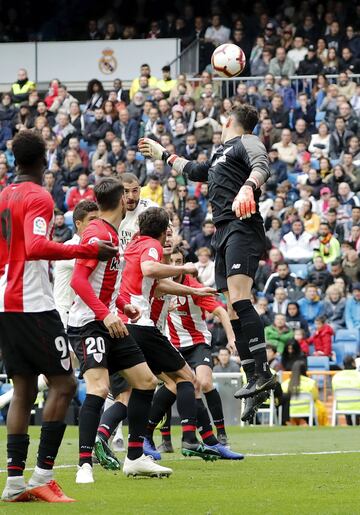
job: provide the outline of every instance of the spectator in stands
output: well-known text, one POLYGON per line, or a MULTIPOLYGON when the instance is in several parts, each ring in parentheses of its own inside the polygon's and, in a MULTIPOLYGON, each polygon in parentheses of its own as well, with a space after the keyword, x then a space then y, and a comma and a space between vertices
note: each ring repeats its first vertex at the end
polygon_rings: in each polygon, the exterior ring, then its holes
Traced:
POLYGON ((322 71, 323 65, 322 60, 317 56, 315 44, 310 44, 307 49, 307 53, 304 58, 299 64, 297 71, 297 75, 318 75, 322 71))
POLYGON ((126 158, 125 162, 126 172, 134 174, 138 179, 141 186, 145 185, 146 177, 146 167, 144 161, 139 161, 141 160, 136 159, 136 150, 133 148, 128 148, 126 152, 126 158))
POLYGON ((117 138, 116 138, 112 141, 111 146, 111 150, 108 154, 106 160, 109 164, 111 164, 113 170, 115 171, 116 165, 118 161, 124 161, 126 157, 126 156, 121 140, 117 138))
POLYGON ((36 88, 35 83, 29 80, 27 70, 23 68, 19 68, 17 75, 17 81, 12 84, 11 89, 11 94, 12 100, 17 107, 21 102, 28 101, 29 93, 36 88))
POLYGON ((334 331, 330 325, 326 323, 326 316, 317 316, 315 319, 315 330, 307 340, 309 344, 314 346, 314 351, 312 355, 317 356, 326 356, 331 357, 332 353, 332 338, 334 334, 334 331))
POLYGON ((94 162, 93 171, 89 176, 89 184, 94 185, 96 185, 103 176, 105 165, 104 161, 101 158, 94 162))
POLYGON ((324 302, 324 316, 329 324, 335 332, 339 329, 345 328, 345 309, 346 299, 342 295, 341 290, 334 284, 328 287, 326 291, 326 296, 324 302))
POLYGON ((320 157, 322 156, 327 157, 329 153, 330 135, 328 129, 328 125, 324 122, 322 122, 318 125, 317 132, 318 133, 312 134, 310 143, 308 149, 310 153, 311 153, 313 157, 320 157))
POLYGON ((284 48, 278 47, 276 50, 276 56, 270 60, 269 73, 275 76, 283 76, 281 75, 293 76, 295 72, 295 63, 287 56, 284 48))
POLYGON ((292 49, 289 50, 287 54, 290 59, 294 62, 295 66, 295 70, 297 70, 301 61, 303 61, 308 52, 308 50, 304 45, 304 38, 300 35, 296 35, 293 41, 292 49))
POLYGON ((280 133, 279 129, 275 128, 272 121, 271 117, 265 117, 261 123, 261 127, 259 137, 268 152, 273 148, 273 144, 280 141, 280 133))
POLYGON ((272 58, 272 54, 269 48, 266 47, 262 49, 261 54, 257 56, 252 60, 250 58, 250 65, 251 75, 260 77, 265 75, 268 73, 270 64, 272 58))
POLYGON ((288 126, 289 114, 287 110, 285 109, 282 96, 279 94, 275 94, 271 101, 271 106, 269 114, 272 123, 276 129, 282 129, 288 126))
POLYGON ((219 363, 213 368, 214 373, 219 372, 237 373, 241 370, 239 366, 231 357, 230 351, 226 348, 221 348, 219 351, 218 355, 218 359, 219 363))
POLYGON ((74 150, 68 150, 65 155, 64 163, 63 164, 61 173, 64 180, 65 185, 70 186, 68 187, 76 186, 79 176, 84 173, 84 169, 79 154, 74 150))
POLYGON ((298 303, 300 310, 301 315, 303 316, 308 323, 311 330, 314 328, 315 318, 323 314, 324 307, 323 303, 320 299, 317 287, 314 284, 308 283, 305 288, 305 297, 299 300, 298 303))
POLYGON ((289 290, 294 287, 295 283, 295 276, 290 271, 289 267, 287 263, 280 262, 277 265, 275 273, 271 274, 266 283, 264 287, 263 293, 265 294, 269 301, 273 300, 275 292, 278 287, 282 287, 289 290))
POLYGON ((335 130, 331 132, 330 138, 329 149, 329 154, 331 159, 339 159, 341 153, 347 149, 348 140, 354 135, 350 130, 346 129, 346 125, 345 121, 343 117, 337 116, 335 122, 335 130))
POLYGON ((54 99, 53 102, 49 108, 49 112, 53 113, 57 113, 61 110, 62 112, 66 112, 66 114, 70 114, 70 107, 73 102, 78 103, 78 101, 68 92, 67 87, 63 84, 58 84, 58 90, 57 95, 54 99))
POLYGON ((161 207, 163 203, 163 189, 161 185, 159 177, 156 174, 150 175, 149 180, 147 184, 141 188, 141 198, 147 199, 151 200, 161 207))
POLYGON ((72 232, 70 228, 65 224, 65 221, 64 214, 60 211, 55 214, 54 226, 53 241, 63 243, 68 240, 72 239, 72 232))
POLYGON ((341 244, 344 240, 344 226, 341 224, 337 223, 337 213, 336 209, 329 208, 326 214, 326 220, 329 226, 330 230, 334 236, 341 244))
POLYGON ((283 236, 279 248, 286 261, 292 263, 306 263, 310 261, 313 255, 313 250, 314 246, 313 239, 313 235, 305 231, 303 223, 299 220, 295 220, 292 224, 292 230, 283 236))
POLYGON ((267 360, 269 364, 270 369, 276 371, 274 372, 278 372, 281 368, 280 360, 278 358, 277 350, 275 346, 270 344, 267 344, 266 346, 267 360))
POLYGON ((214 262, 211 258, 212 254, 210 249, 207 247, 201 247, 196 252, 198 260, 195 264, 198 271, 198 279, 204 286, 211 287, 215 287, 215 266, 214 262))
POLYGON ((198 199, 194 196, 191 196, 187 198, 185 214, 184 213, 183 224, 187 226, 188 234, 184 237, 189 241, 200 233, 201 233, 202 225, 204 219, 204 215, 202 210, 198 203, 198 199))
POLYGON ((96 149, 93 153, 90 154, 91 160, 91 169, 94 169, 95 162, 101 159, 105 165, 107 164, 108 160, 109 153, 108 152, 106 142, 102 139, 100 139, 97 144, 96 149))
POLYGON ((350 284, 351 283, 355 283, 360 281, 360 258, 357 251, 353 248, 350 248, 343 260, 342 263, 343 270, 350 284))
POLYGON ((142 64, 140 68, 140 71, 139 78, 135 78, 132 82, 129 95, 130 95, 130 100, 132 100, 136 92, 138 92, 140 88, 140 76, 147 77, 148 81, 149 88, 154 89, 157 85, 157 81, 156 77, 152 76, 150 66, 147 64, 142 64))
POLYGON ((76 135, 76 130, 74 126, 70 123, 69 116, 65 113, 60 113, 57 117, 58 123, 54 126, 53 131, 55 135, 57 142, 62 149, 65 149, 68 145, 69 141, 71 137, 76 135))
POLYGON ((95 108, 94 115, 94 120, 86 125, 84 134, 84 138, 89 144, 92 147, 96 146, 100 140, 104 140, 107 132, 111 130, 111 126, 106 120, 103 108, 99 107, 95 108))
POLYGON ((88 40, 100 40, 102 39, 102 35, 100 31, 98 29, 97 22, 95 19, 91 19, 88 23, 87 30, 83 37, 83 39, 88 40))
POLYGON ((345 323, 347 329, 360 329, 360 283, 357 282, 352 285, 352 296, 346 300, 345 315, 345 323))
POLYGON ((205 34, 205 41, 212 44, 216 47, 229 41, 231 32, 229 28, 221 24, 221 20, 220 15, 217 14, 212 16, 212 24, 206 29, 205 34))
POLYGON ((342 267, 342 263, 340 259, 331 263, 330 270, 330 275, 326 278, 323 287, 326 292, 327 287, 331 285, 332 284, 336 283, 337 279, 342 279, 347 287, 348 283, 348 280, 346 276, 342 267))
POLYGON ((301 315, 298 303, 296 302, 289 302, 287 306, 286 315, 286 323, 288 327, 294 331, 297 329, 302 329, 307 337, 309 334, 309 329, 308 324, 304 317, 301 315))
POLYGON ((319 229, 319 233, 318 248, 315 248, 314 253, 314 257, 320 256, 325 264, 332 263, 340 257, 340 243, 334 236, 331 232, 329 224, 326 222, 321 222, 319 229))
POLYGON ((166 98, 169 97, 171 90, 176 86, 177 82, 177 81, 171 78, 171 70, 170 66, 166 65, 162 67, 162 71, 163 77, 158 81, 157 82, 157 86, 164 94, 166 98))
POLYGON ((121 109, 119 112, 119 120, 113 124, 113 129, 117 137, 123 141, 125 147, 133 147, 137 145, 138 137, 138 126, 135 120, 130 119, 128 109, 121 109))
POLYGON ((299 343, 296 339, 292 338, 287 342, 281 355, 281 369, 287 371, 291 371, 293 366, 296 361, 305 359, 304 354, 301 348, 299 343))
POLYGON ((207 247, 211 252, 212 248, 211 241, 215 232, 215 227, 214 223, 210 220, 204 220, 202 223, 202 231, 195 235, 190 244, 191 251, 194 255, 200 248, 207 247))
POLYGON ((288 170, 296 162, 297 156, 297 148, 295 144, 291 140, 292 137, 290 129, 284 128, 281 133, 281 138, 280 142, 274 144, 272 147, 276 149, 278 152, 279 159, 287 164, 288 170))
POLYGON ((97 79, 93 79, 88 82, 87 89, 87 101, 85 105, 84 112, 90 114, 94 112, 98 109, 102 108, 104 102, 106 98, 106 94, 104 90, 103 84, 97 79))
POLYGON ((279 313, 275 315, 273 324, 265 328, 265 338, 267 343, 273 345, 276 349, 278 353, 282 354, 286 345, 293 337, 293 332, 286 324, 286 319, 285 315, 279 313))
POLYGON ((271 220, 271 225, 270 229, 266 231, 266 235, 272 243, 274 245, 278 246, 280 243, 282 236, 282 223, 280 219, 275 217, 274 216, 271 220))
POLYGON ((71 188, 69 195, 67 199, 67 205, 69 210, 73 211, 77 204, 82 201, 87 200, 95 200, 94 189, 89 187, 89 182, 88 177, 85 173, 81 173, 78 178, 76 187, 71 188))
POLYGON ((342 72, 339 74, 338 83, 338 89, 339 95, 341 95, 345 96, 346 100, 348 101, 352 98, 355 93, 356 87, 356 83, 351 80, 348 72, 342 72))
POLYGON ((288 295, 287 290, 283 287, 280 286, 276 288, 272 304, 270 306, 270 312, 273 316, 274 315, 278 313, 285 314, 286 312, 287 306, 289 301, 288 300, 288 295))
POLYGON ((303 201, 299 209, 299 216, 304 225, 304 229, 308 234, 316 235, 318 232, 320 224, 320 218, 317 213, 313 211, 313 203, 309 200, 303 200, 303 201))

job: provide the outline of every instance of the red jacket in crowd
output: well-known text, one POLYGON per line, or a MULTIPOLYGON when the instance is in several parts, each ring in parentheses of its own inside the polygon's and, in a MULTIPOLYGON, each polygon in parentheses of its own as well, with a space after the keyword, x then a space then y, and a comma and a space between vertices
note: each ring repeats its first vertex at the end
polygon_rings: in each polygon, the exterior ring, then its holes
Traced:
POLYGON ((88 188, 81 193, 78 187, 74 187, 70 192, 67 200, 68 210, 73 211, 75 207, 80 201, 87 200, 94 201, 95 197, 93 189, 88 187, 88 188))
POLYGON ((331 326, 325 323, 321 328, 317 330, 307 339, 307 344, 314 344, 314 353, 320 352, 324 355, 330 357, 332 352, 332 336, 335 334, 331 326))

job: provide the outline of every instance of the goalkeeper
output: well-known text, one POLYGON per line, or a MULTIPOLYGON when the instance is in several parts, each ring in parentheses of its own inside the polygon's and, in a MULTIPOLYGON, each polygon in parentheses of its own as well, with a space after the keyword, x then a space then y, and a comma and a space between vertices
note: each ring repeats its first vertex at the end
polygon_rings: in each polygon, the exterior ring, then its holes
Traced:
POLYGON ((212 243, 216 252, 215 263, 215 274, 217 289, 225 293, 228 303, 229 313, 236 339, 236 345, 248 383, 236 393, 234 397, 247 399, 242 417, 246 420, 251 418, 267 396, 270 389, 274 388, 276 380, 270 371, 267 361, 263 323, 252 304, 250 298, 253 282, 260 258, 265 253, 265 236, 262 218, 258 209, 258 203, 261 187, 270 176, 267 154, 264 146, 252 132, 258 122, 257 110, 248 104, 233 109, 229 118, 222 131, 222 145, 208 162, 199 164, 168 153, 159 143, 147 138, 140 139, 138 145, 140 151, 146 158, 161 159, 170 165, 179 174, 183 174, 193 181, 208 182, 210 199, 216 231, 212 243))

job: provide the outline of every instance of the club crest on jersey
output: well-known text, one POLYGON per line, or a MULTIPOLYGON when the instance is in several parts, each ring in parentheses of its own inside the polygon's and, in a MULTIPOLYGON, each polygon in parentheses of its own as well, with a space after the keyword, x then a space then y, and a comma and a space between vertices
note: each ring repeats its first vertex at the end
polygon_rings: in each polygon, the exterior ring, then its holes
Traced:
POLYGON ((159 258, 158 252, 156 248, 150 248, 148 254, 148 255, 156 260, 160 259, 159 258))
POLYGON ((61 359, 61 365, 67 372, 70 368, 71 362, 70 357, 67 357, 69 358, 61 359))
POLYGON ((92 244, 100 240, 99 239, 99 238, 95 236, 96 237, 89 238, 91 239, 87 242, 90 244, 92 244))
POLYGON ((95 360, 99 363, 102 361, 103 355, 102 353, 94 353, 93 356, 95 360))
POLYGON ((34 219, 33 226, 33 234, 35 235, 46 236, 47 230, 47 225, 45 219, 41 217, 37 217, 34 219))

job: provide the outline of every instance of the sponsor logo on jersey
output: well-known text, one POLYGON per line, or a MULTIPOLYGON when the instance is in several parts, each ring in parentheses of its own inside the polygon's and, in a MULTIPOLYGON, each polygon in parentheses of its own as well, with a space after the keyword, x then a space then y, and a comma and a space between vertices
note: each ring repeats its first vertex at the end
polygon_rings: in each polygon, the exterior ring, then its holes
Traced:
POLYGON ((113 256, 110 266, 110 270, 113 271, 117 271, 122 270, 123 266, 122 261, 120 258, 115 256, 114 258, 113 256))
POLYGON ((46 236, 47 230, 47 225, 45 219, 41 217, 37 217, 34 219, 33 226, 33 234, 36 235, 46 236))
POLYGON ((226 155, 231 149, 232 151, 233 146, 231 146, 223 151, 223 155, 216 159, 215 160, 211 165, 212 167, 217 165, 217 164, 226 162, 226 155))

